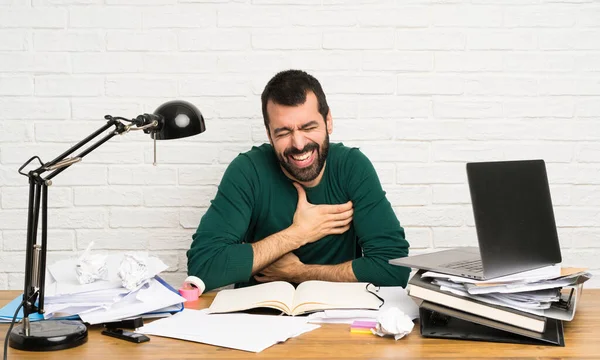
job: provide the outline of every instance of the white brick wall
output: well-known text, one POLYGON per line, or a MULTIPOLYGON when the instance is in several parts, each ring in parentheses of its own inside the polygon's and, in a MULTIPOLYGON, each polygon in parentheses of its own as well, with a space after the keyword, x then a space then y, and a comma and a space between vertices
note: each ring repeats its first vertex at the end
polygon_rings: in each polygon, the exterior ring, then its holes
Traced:
POLYGON ((178 286, 186 273, 186 251, 200 218, 208 206, 226 166, 237 154, 266 139, 261 113, 259 96, 267 80, 280 69, 305 68, 320 79, 328 96, 335 124, 332 140, 360 147, 371 158, 415 252, 477 244, 465 173, 465 161, 540 158, 546 159, 565 265, 587 266, 597 276, 588 285, 600 288, 600 151, 600 2, 587 0, 129 0, 0 0, 0 289, 20 289, 23 283, 27 182, 16 170, 26 159, 38 154, 47 162, 104 124, 104 114, 132 117, 152 110, 169 99, 183 99, 195 103, 206 116, 207 132, 195 138, 158 144, 158 167, 152 166, 152 144, 145 134, 133 133, 112 139, 78 164, 56 177, 50 191, 49 262, 74 255, 93 241, 101 251, 151 250, 170 265, 165 278, 178 286))

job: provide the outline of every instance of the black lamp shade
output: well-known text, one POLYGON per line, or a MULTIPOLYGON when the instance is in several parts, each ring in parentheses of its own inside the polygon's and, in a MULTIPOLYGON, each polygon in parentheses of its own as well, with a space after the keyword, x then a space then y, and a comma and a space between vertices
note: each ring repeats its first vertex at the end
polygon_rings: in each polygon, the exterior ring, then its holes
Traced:
POLYGON ((185 101, 175 100, 162 104, 153 113, 161 118, 159 126, 155 131, 156 139, 163 140, 176 139, 196 135, 205 131, 205 125, 203 117, 200 111, 192 104, 185 101))

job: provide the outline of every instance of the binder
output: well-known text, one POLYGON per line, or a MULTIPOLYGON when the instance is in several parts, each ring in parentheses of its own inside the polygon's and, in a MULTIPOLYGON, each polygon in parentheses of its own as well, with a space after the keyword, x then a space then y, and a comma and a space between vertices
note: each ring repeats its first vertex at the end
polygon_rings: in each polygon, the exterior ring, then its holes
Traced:
POLYGON ((478 300, 457 295, 453 293, 442 291, 439 286, 432 283, 430 279, 425 279, 421 277, 423 270, 419 270, 408 282, 409 285, 408 292, 410 296, 426 301, 430 303, 435 303, 450 308, 466 312, 478 317, 484 317, 494 321, 499 321, 525 329, 536 332, 543 332, 545 329, 547 317, 536 315, 515 309, 498 305, 491 304, 478 300))
POLYGON ((497 342, 538 345, 565 346, 563 324, 561 320, 548 318, 544 332, 537 332, 482 317, 426 301, 422 301, 419 309, 420 319, 420 334, 425 337, 463 340, 497 342))
MULTIPOLYGON (((184 302, 177 304, 166 308, 160 309, 143 314, 142 315, 143 318, 148 318, 164 316, 172 315, 179 312, 183 311, 184 307, 184 302)), ((156 274, 155 279, 164 286, 171 291, 179 295, 179 291, 174 288, 163 279, 156 274)))

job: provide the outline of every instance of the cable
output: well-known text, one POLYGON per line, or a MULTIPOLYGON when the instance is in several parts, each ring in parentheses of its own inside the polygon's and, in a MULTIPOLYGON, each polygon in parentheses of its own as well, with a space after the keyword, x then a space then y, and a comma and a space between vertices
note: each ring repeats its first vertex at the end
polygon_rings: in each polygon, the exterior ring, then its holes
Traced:
POLYGON ((131 123, 135 122, 134 121, 134 119, 129 119, 118 116, 114 117, 110 115, 106 115, 104 118, 107 120, 116 120, 125 121, 131 123))
POLYGON ((4 355, 2 359, 7 360, 8 344, 8 340, 11 332, 15 323, 17 315, 18 315, 19 311, 23 305, 25 301, 25 299, 23 299, 23 300, 17 308, 14 315, 5 338, 4 345, 4 355))

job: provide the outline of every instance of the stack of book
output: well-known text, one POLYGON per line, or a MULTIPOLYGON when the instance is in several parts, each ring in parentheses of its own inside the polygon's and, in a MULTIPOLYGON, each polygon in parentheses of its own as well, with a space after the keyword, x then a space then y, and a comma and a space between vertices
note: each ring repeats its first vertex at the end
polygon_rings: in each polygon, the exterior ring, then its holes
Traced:
POLYGON ((420 326, 421 334, 426 337, 446 338, 530 344, 542 344, 564 346, 563 321, 571 321, 575 314, 577 303, 581 293, 583 283, 592 276, 583 269, 563 268, 554 276, 539 277, 514 276, 488 281, 479 281, 420 270, 410 279, 408 293, 419 302, 420 326))

